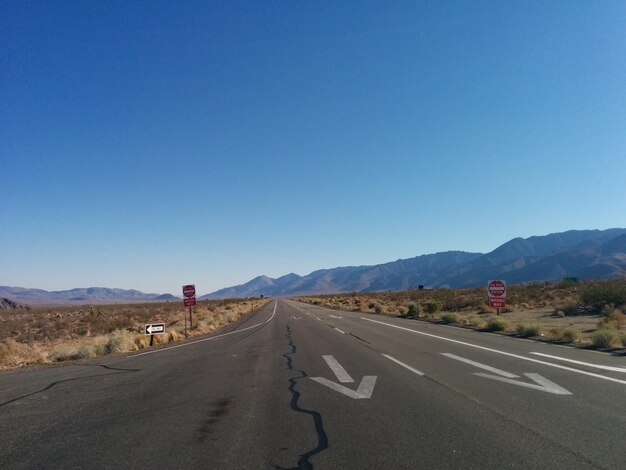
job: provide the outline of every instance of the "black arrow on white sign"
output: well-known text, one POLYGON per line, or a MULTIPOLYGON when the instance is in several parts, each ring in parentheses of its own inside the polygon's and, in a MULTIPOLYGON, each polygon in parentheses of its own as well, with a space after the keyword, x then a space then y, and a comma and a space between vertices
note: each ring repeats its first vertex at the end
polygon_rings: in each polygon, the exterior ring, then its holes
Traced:
POLYGON ((159 323, 161 324, 146 324, 145 327, 145 334, 148 335, 163 333, 164 333, 165 329, 165 324, 163 323, 159 323))

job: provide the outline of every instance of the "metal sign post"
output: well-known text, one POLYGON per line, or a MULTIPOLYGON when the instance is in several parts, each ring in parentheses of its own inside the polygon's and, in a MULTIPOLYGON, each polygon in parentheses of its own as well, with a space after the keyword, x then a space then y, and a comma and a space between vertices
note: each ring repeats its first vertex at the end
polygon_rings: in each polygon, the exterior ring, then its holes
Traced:
POLYGON ((492 280, 488 282, 488 297, 489 303, 492 308, 496 308, 497 315, 500 315, 500 309, 506 307, 506 282, 503 280, 492 280))
POLYGON ((163 323, 159 323, 157 324, 146 324, 144 330, 144 334, 146 335, 150 335, 150 346, 153 346, 154 342, 154 335, 157 334, 161 334, 165 333, 165 324, 163 323))
MULTIPOLYGON (((190 329, 193 329, 192 310, 192 306, 196 306, 195 289, 195 285, 184 285, 182 289, 184 298, 183 299, 184 307, 189 307, 189 319, 190 329)), ((187 339, 187 320, 185 316, 185 336, 187 339)))

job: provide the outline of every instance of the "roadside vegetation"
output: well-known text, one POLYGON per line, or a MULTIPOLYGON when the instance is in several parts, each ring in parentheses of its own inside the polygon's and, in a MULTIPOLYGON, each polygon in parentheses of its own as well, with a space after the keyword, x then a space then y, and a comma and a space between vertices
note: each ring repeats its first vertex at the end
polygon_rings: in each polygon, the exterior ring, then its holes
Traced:
MULTIPOLYGON (((35 364, 44 364, 99 356, 107 354, 140 350, 149 346, 150 336, 144 335, 144 325, 150 323, 166 323, 166 333, 154 335, 154 344, 161 344, 184 339, 185 317, 189 317, 188 309, 184 309, 181 302, 164 302, 136 304, 38 308, 0 311, 0 370, 35 364)), ((270 300, 254 298, 202 301, 193 309, 193 328, 188 329, 189 338, 210 333, 261 307, 270 300)))
POLYGON ((458 289, 411 290, 395 292, 357 293, 297 297, 295 300, 342 310, 393 315, 408 318, 431 321, 489 331, 498 331, 527 338, 533 338, 597 348, 626 348, 626 279, 577 282, 569 279, 559 283, 545 282, 507 286, 507 306, 499 316, 488 306, 486 288, 458 289))

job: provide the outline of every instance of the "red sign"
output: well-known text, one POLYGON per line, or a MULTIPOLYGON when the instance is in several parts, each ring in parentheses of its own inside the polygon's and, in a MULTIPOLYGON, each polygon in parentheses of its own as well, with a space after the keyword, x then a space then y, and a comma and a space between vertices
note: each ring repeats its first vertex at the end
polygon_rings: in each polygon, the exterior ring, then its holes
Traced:
POLYGON ((506 306, 506 299, 502 298, 491 298, 490 297, 489 302, 491 308, 505 308, 506 306))
POLYGON ((490 307, 495 308, 506 308, 506 285, 505 281, 501 280, 493 280, 488 282, 488 295, 489 303, 490 307))
POLYGON ((184 286, 183 287, 183 293, 184 297, 190 298, 195 297, 195 285, 186 285, 184 286))
POLYGON ((505 281, 499 280, 493 280, 488 282, 488 296, 491 298, 506 298, 506 286, 505 281))
POLYGON ((194 297, 190 297, 192 298, 185 298, 183 299, 184 303, 184 307, 188 307, 195 306, 196 304, 196 298, 194 297))

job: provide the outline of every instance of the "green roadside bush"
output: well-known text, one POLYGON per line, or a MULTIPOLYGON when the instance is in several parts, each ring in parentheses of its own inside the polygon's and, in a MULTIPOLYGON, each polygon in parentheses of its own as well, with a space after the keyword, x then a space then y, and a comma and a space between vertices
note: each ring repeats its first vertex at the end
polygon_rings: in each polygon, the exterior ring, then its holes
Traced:
POLYGON ((442 303, 437 301, 435 302, 427 302, 425 305, 425 310, 427 314, 431 315, 431 316, 440 311, 441 311, 442 307, 442 303))
POLYGON ((590 282, 583 283, 580 296, 582 303, 598 312, 602 310, 605 305, 609 305, 620 306, 626 304, 626 279, 613 279, 613 280, 590 282))
POLYGON ((453 312, 446 312, 442 317, 442 322, 447 323, 460 323, 460 319, 459 315, 453 312))
POLYGON ((566 328, 563 333, 563 341, 570 343, 578 341, 580 338, 580 331, 574 328, 566 328))
POLYGON ((612 328, 602 328, 593 333, 592 339, 592 343, 595 347, 600 348, 608 348, 612 347, 613 343, 617 342, 618 338, 618 331, 612 328))
POLYGON ((408 315, 418 317, 422 314, 422 308, 420 304, 418 303, 413 303, 408 306, 408 315))
POLYGON ((534 324, 530 324, 520 323, 516 328, 517 334, 523 337, 527 337, 540 336, 541 332, 540 326, 534 324))
POLYGON ((511 324, 507 320, 500 317, 496 317, 492 318, 488 321, 486 329, 489 331, 503 331, 509 328, 511 324))

